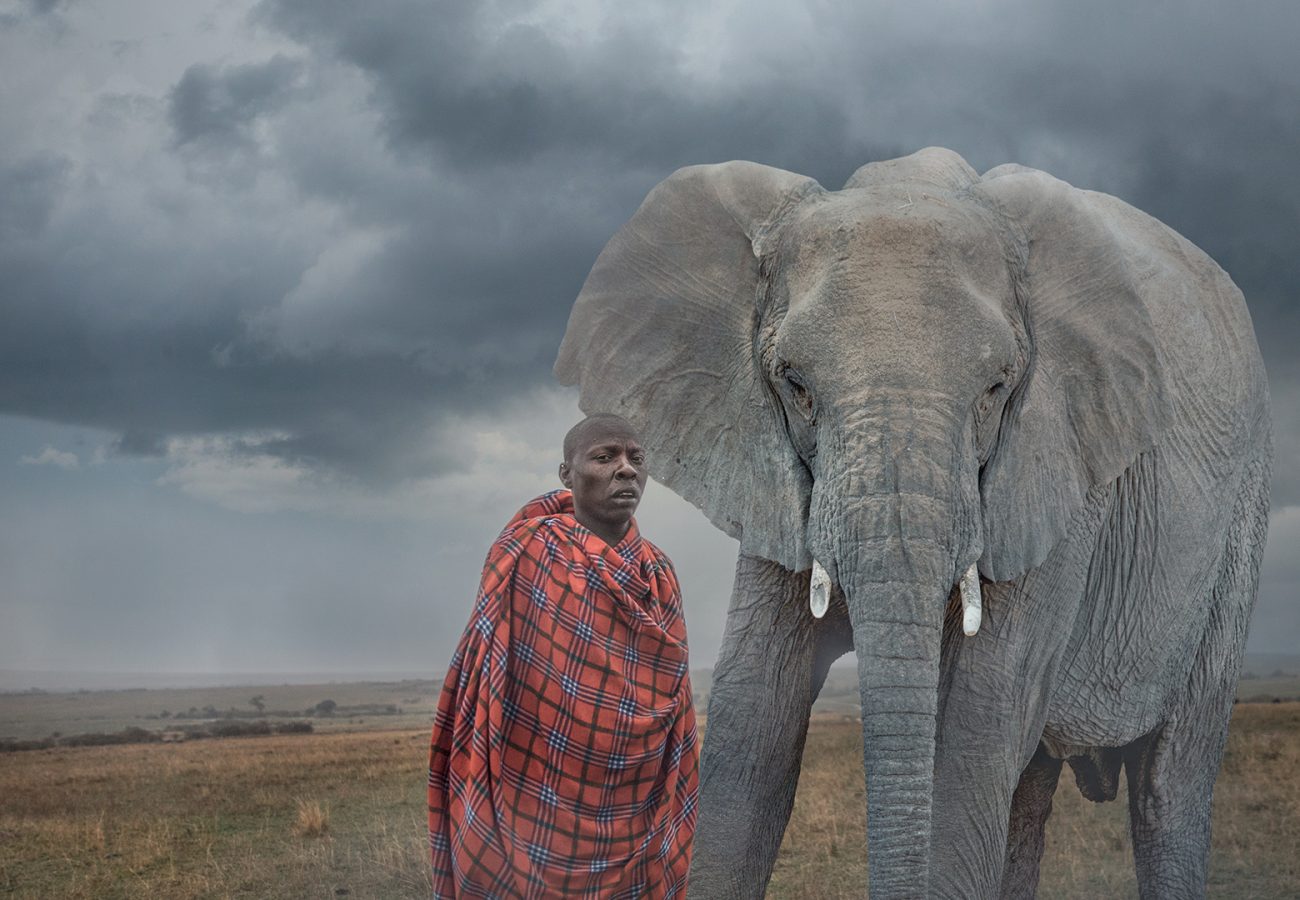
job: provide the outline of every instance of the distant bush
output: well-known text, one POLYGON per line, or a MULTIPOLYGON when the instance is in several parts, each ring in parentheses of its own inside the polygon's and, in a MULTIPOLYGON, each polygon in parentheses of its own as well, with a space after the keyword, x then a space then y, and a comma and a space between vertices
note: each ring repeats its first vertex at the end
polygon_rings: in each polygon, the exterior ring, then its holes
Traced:
POLYGON ((138 727, 132 726, 115 733, 86 733, 61 737, 57 742, 59 746, 98 746, 133 743, 147 743, 161 741, 161 734, 138 727))
POLYGON ((1275 702, 1278 700, 1273 695, 1260 693, 1241 698, 1241 702, 1248 703, 1268 703, 1275 702))
POLYGON ((244 721, 233 719, 226 719, 211 724, 207 730, 212 737, 248 736, 255 735, 268 735, 272 733, 269 723, 264 720, 244 721))
POLYGON ((86 747, 214 738, 270 735, 275 734, 311 734, 314 730, 311 721, 294 720, 272 724, 264 719, 252 721, 235 719, 222 719, 207 725, 191 725, 179 730, 173 728, 165 732, 154 731, 132 726, 115 733, 102 732, 63 736, 56 733, 42 739, 26 740, 0 737, 0 753, 46 749, 54 747, 86 747))
POLYGON ((49 738, 30 740, 22 740, 10 738, 0 739, 0 753, 45 749, 55 746, 55 739, 49 738))
POLYGON ((387 704, 371 703, 347 705, 340 705, 334 701, 327 699, 306 710, 305 714, 311 716, 322 717, 375 715, 379 716, 392 715, 400 715, 402 711, 401 707, 395 704, 387 704))

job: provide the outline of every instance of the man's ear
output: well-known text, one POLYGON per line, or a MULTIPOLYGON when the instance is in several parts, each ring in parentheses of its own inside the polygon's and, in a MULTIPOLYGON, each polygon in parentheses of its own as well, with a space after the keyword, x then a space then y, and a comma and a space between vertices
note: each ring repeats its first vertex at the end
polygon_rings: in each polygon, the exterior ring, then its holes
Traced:
POLYGON ((571 478, 569 468, 565 462, 561 462, 558 468, 559 479, 565 488, 572 489, 571 478))

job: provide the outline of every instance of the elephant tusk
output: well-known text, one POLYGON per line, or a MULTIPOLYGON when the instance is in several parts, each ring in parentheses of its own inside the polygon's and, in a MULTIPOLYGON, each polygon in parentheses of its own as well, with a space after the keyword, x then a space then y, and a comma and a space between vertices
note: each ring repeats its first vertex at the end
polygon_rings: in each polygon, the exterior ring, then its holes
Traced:
POLYGON ((810 588, 810 609, 814 617, 820 619, 825 615, 828 609, 831 589, 831 580, 826 570, 818 561, 814 559, 812 569, 810 588))
POLYGON ((980 628, 982 616, 982 598, 977 565, 973 563, 962 576, 959 583, 963 610, 963 631, 966 636, 974 636, 980 628))

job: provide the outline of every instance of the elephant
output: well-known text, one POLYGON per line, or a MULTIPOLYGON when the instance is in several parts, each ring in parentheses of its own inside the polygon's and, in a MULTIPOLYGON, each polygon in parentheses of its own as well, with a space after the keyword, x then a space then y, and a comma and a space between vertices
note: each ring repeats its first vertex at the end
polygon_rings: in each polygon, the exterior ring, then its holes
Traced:
POLYGON ((1212 792, 1220 765, 1266 538, 1272 446, 1267 380, 1245 300, 1225 272, 1185 237, 1120 200, 1012 163, 979 174, 956 152, 933 148, 860 167, 838 192, 791 172, 745 161, 682 168, 656 186, 599 255, 574 304, 554 369, 559 382, 578 385, 582 409, 621 414, 640 430, 652 473, 740 543, 734 585, 707 710, 691 895, 706 898, 762 896, 792 808, 811 709, 833 660, 855 650, 861 701, 871 897, 1031 897, 1036 892, 1045 824, 1064 761, 1089 800, 1112 800, 1125 772, 1138 883, 1143 898, 1204 895, 1212 792))

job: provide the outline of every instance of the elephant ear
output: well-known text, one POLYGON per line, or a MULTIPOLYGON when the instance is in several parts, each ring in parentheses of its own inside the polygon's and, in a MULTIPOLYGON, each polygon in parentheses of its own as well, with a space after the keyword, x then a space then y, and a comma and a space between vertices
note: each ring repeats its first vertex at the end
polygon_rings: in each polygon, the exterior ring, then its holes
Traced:
POLYGON ((761 258, 767 238, 790 209, 821 187, 811 179, 746 161, 682 168, 653 189, 630 221, 611 239, 598 258, 573 307, 554 371, 563 384, 578 384, 583 411, 619 413, 635 426, 647 451, 649 473, 703 511, 716 526, 741 541, 741 551, 773 560, 794 571, 809 567, 805 534, 811 479, 786 435, 784 420, 759 367, 756 349, 761 258))
POLYGON ((1206 283, 1203 274, 1186 252, 1186 243, 1157 221, 1108 195, 1079 190, 1046 174, 1018 166, 1003 166, 986 173, 972 195, 987 199, 1007 225, 1012 256, 1018 258, 1017 302, 1027 330, 1025 368, 1005 411, 998 440, 980 476, 985 546, 979 569, 993 581, 1011 580, 1040 563, 1065 535, 1090 490, 1115 480, 1160 438, 1172 419, 1160 349, 1153 326, 1152 311, 1206 283))

